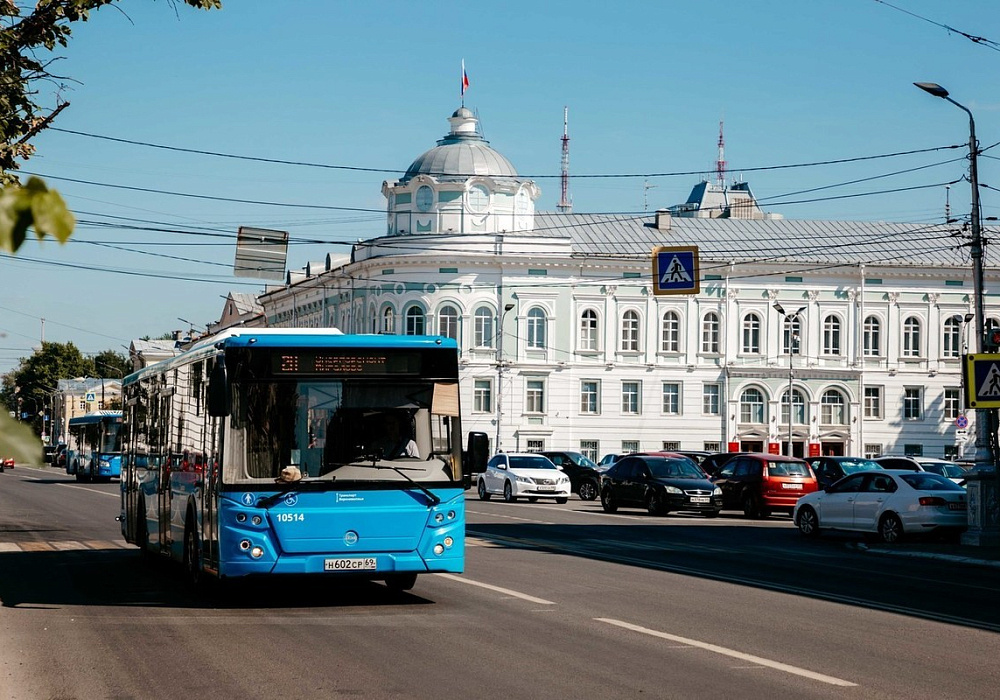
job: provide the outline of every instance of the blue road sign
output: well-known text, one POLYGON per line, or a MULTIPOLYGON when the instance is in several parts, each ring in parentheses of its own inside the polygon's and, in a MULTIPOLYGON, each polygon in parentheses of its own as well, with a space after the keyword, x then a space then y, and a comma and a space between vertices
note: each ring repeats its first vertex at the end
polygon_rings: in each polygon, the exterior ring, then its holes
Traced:
POLYGON ((1000 354, 967 354, 965 358, 965 394, 967 406, 974 409, 1000 408, 1000 354))
POLYGON ((684 247, 656 247, 652 252, 653 291, 655 295, 686 294, 696 294, 700 292, 700 282, 698 248, 694 245, 684 247))

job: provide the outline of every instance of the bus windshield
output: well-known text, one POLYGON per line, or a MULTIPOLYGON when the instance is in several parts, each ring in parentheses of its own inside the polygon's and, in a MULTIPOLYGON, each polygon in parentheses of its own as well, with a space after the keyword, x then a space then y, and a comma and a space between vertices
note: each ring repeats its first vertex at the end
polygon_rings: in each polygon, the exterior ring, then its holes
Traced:
POLYGON ((231 448, 223 468, 223 481, 230 484, 272 482, 289 466, 298 470, 295 479, 350 481, 454 481, 462 476, 453 474, 454 450, 460 449, 461 437, 452 433, 452 420, 435 410, 434 397, 457 394, 457 384, 407 378, 390 383, 368 379, 284 379, 240 382, 233 385, 233 405, 227 439, 231 448))

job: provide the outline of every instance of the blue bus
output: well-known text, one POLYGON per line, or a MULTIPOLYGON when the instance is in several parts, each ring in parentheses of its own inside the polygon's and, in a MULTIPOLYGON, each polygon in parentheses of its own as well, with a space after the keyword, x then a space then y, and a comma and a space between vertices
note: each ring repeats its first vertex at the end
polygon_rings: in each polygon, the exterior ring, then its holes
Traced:
POLYGON ((123 415, 121 411, 102 410, 69 419, 68 425, 71 441, 76 448, 67 452, 66 473, 75 474, 77 481, 110 480, 121 476, 122 431, 123 415))
MULTIPOLYGON (((392 590, 409 590, 420 573, 463 572, 465 528, 464 490, 470 485, 473 466, 462 458, 457 344, 449 338, 420 336, 346 335, 331 329, 237 329, 200 341, 185 352, 127 376, 123 383, 125 448, 121 486, 121 530, 126 541, 137 545, 144 555, 158 555, 182 563, 189 581, 289 574, 363 577, 383 581, 392 590)), ((470 436, 468 453, 484 464, 489 438, 479 432, 470 436)))

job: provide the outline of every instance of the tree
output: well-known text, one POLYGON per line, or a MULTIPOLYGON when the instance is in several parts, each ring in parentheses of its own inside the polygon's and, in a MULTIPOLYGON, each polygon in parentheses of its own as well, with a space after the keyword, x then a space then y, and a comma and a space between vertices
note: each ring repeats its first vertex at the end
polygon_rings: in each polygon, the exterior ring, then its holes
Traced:
POLYGON ((104 378, 117 379, 122 379, 132 371, 132 366, 128 357, 121 353, 110 349, 99 352, 94 356, 93 361, 95 367, 93 376, 104 378))
MULTIPOLYGON (((107 5, 116 4, 118 0, 39 0, 35 3, 0 0, 0 141, 0 244, 0 249, 15 253, 26 239, 28 229, 33 228, 37 237, 53 236, 62 244, 71 235, 75 221, 58 192, 49 189, 41 179, 32 177, 22 187, 16 175, 21 163, 35 152, 31 140, 50 125, 69 104, 63 96, 66 78, 53 74, 50 70, 55 59, 50 53, 57 47, 67 47, 73 22, 87 21, 91 12, 107 5), (54 104, 45 107, 39 102, 40 85, 54 86, 54 104)), ((174 4, 180 2, 201 9, 221 8, 221 0, 168 0, 174 4)))

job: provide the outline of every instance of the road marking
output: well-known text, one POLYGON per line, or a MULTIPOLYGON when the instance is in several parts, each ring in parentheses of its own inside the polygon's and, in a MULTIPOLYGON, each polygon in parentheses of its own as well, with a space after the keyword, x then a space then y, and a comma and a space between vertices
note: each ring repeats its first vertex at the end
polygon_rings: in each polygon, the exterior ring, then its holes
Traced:
POLYGON ((555 605, 555 602, 539 598, 515 591, 451 574, 437 574, 437 576, 445 578, 454 581, 487 589, 513 597, 538 604, 545 605, 555 605))
POLYGON ((0 542, 0 553, 27 552, 46 552, 59 551, 63 552, 74 551, 89 551, 119 549, 126 549, 132 547, 125 542, 96 540, 81 541, 43 541, 14 543, 16 542, 0 542))
POLYGON ((110 496, 117 499, 121 497, 121 493, 109 493, 105 491, 102 491, 87 487, 80 486, 75 484, 57 482, 56 485, 59 486, 92 492, 102 495, 110 496))
POLYGON ((857 687, 855 683, 764 658, 748 654, 721 646, 649 629, 618 620, 607 618, 593 618, 597 621, 666 640, 679 643, 752 663, 756 665, 770 668, 832 685, 843 687, 857 687))

